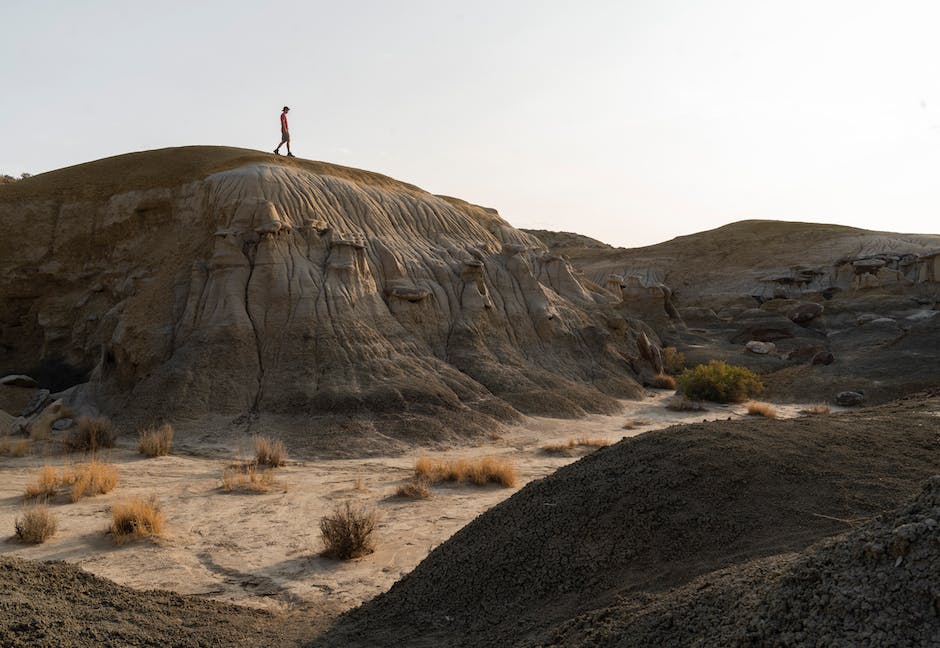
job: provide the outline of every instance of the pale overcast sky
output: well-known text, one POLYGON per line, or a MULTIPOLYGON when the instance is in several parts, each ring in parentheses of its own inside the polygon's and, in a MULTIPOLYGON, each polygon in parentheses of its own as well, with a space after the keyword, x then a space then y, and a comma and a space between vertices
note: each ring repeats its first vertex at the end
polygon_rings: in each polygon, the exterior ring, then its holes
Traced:
POLYGON ((0 45, 5 90, 0 95, 0 173, 40 172, 131 151, 194 144, 229 145, 271 151, 278 142, 280 107, 289 104, 293 148, 297 155, 377 171, 428 189, 496 208, 514 226, 576 231, 622 247, 643 245, 749 218, 830 222, 891 231, 939 233, 940 221, 940 3, 933 0, 665 0, 581 1, 524 0, 277 1, 3 0, 0 45))

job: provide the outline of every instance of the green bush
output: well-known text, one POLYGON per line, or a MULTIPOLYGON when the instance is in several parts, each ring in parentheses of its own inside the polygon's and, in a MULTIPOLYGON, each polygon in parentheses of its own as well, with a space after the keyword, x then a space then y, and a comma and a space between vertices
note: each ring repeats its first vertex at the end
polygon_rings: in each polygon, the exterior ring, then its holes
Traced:
POLYGON ((684 371, 677 379, 678 391, 693 400, 705 400, 722 403, 743 401, 762 392, 764 387, 758 376, 746 368, 727 364, 721 361, 713 360, 706 365, 700 365, 684 371))

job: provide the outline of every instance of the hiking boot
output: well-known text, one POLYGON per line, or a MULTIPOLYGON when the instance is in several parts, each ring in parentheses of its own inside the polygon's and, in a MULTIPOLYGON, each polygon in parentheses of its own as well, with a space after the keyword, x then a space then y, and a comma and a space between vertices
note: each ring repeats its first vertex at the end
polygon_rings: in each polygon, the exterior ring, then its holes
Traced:
POLYGON ((279 150, 276 149, 272 152, 276 155, 280 155, 279 150))
POLYGON ((296 157, 291 153, 287 153, 287 157, 296 157))

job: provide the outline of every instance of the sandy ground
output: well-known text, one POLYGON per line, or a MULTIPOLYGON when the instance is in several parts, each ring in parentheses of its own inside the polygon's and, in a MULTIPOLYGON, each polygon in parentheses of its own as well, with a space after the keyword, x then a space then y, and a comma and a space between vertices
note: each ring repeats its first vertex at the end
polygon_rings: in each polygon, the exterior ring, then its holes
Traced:
MULTIPOLYGON (((539 479, 583 455, 560 456, 543 453, 540 446, 580 436, 613 441, 677 423, 744 416, 745 407, 710 405, 706 412, 675 412, 665 409, 663 401, 673 392, 651 392, 645 401, 626 401, 624 413, 613 416, 597 415, 578 420, 532 418, 496 440, 474 446, 432 450, 417 448, 405 455, 353 460, 292 461, 277 470, 277 484, 269 493, 224 493, 220 476, 233 457, 177 456, 143 458, 127 439, 106 458, 118 466, 120 483, 112 493, 69 503, 65 499, 51 504, 60 524, 56 535, 41 546, 26 546, 12 540, 0 544, 0 553, 35 560, 63 560, 123 585, 141 589, 158 588, 278 611, 316 610, 331 615, 354 606, 387 589, 461 527, 532 480, 539 479), (503 456, 511 458, 522 477, 516 488, 436 485, 429 501, 392 498, 395 488, 410 479, 416 458, 423 454, 432 458, 503 456), (342 562, 320 557, 319 519, 346 500, 376 505, 380 514, 377 551, 356 561, 342 562), (157 495, 168 517, 168 534, 156 542, 142 541, 116 546, 106 532, 111 504, 130 495, 157 495)), ((0 459, 0 531, 12 535, 15 517, 23 510, 23 492, 43 464, 62 465, 82 458, 58 455, 0 459)), ((799 416, 800 405, 777 406, 781 418, 799 416)))

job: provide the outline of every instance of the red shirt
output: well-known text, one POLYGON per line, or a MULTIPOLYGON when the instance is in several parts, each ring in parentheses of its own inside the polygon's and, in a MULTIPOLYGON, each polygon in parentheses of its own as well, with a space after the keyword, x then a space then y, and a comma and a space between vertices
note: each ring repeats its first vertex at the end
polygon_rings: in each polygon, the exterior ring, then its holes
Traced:
POLYGON ((281 126, 282 132, 288 132, 288 121, 286 112, 282 112, 280 116, 281 126))

